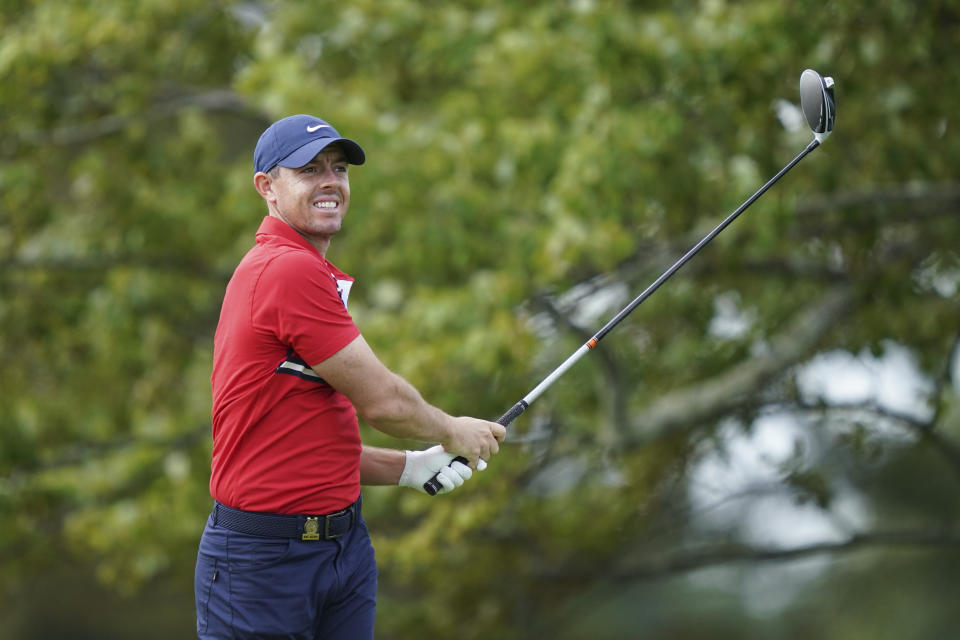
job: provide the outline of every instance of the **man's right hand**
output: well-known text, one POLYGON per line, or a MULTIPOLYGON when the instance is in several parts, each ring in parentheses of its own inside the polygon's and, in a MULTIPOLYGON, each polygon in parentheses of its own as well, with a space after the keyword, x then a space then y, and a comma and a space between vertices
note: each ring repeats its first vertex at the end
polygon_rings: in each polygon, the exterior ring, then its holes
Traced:
POLYGON ((498 423, 469 417, 455 417, 448 436, 442 444, 447 452, 466 458, 472 467, 476 467, 478 460, 488 460, 499 451, 499 444, 505 437, 507 429, 498 423))

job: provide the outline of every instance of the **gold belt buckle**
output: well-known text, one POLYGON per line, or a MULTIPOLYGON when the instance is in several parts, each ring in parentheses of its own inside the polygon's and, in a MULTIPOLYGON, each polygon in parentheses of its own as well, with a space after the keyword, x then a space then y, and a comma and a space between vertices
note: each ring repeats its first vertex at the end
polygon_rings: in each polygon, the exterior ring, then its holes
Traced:
POLYGON ((319 540, 319 526, 318 517, 313 517, 307 516, 303 528, 303 533, 301 537, 302 541, 314 541, 319 540))

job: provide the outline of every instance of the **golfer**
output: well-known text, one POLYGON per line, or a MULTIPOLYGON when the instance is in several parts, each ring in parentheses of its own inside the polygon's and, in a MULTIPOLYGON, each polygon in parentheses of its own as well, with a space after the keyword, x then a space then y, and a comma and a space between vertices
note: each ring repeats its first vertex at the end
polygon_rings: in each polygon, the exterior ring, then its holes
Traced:
POLYGON ((472 469, 495 454, 506 430, 499 424, 468 417, 453 417, 426 402, 412 385, 386 368, 367 345, 346 308, 353 280, 325 258, 332 238, 340 229, 350 204, 348 166, 364 164, 365 154, 358 144, 342 137, 328 122, 304 114, 275 121, 261 136, 254 151, 254 186, 266 203, 267 213, 256 234, 256 243, 239 264, 227 286, 214 341, 212 430, 213 442, 210 489, 215 504, 200 541, 195 580, 198 636, 202 638, 237 638, 360 639, 373 637, 377 576, 374 554, 361 510, 361 485, 399 485, 418 489, 437 472, 445 494, 471 477, 472 469), (420 452, 375 448, 361 444, 357 414, 375 428, 394 437, 437 444, 420 452), (451 461, 458 455, 468 459, 470 466, 451 461))

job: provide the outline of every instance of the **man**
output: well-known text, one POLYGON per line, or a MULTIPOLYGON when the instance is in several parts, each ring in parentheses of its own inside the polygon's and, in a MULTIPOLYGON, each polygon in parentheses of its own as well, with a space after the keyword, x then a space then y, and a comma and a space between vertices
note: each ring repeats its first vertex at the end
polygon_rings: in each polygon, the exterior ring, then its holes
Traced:
POLYGON ((445 493, 469 479, 473 468, 496 453, 506 430, 499 424, 467 417, 454 418, 426 402, 415 388, 381 364, 364 340, 345 307, 353 280, 324 258, 332 238, 340 229, 351 202, 347 166, 364 164, 364 150, 318 118, 298 114, 275 122, 261 136, 254 152, 254 186, 266 203, 268 213, 256 234, 256 244, 241 261, 227 287, 215 337, 213 371, 213 451, 210 486, 215 503, 200 543, 195 580, 198 634, 202 638, 373 638, 377 567, 361 511, 360 484, 408 486, 423 491, 422 484, 437 472, 445 493), (357 413, 377 429, 395 437, 440 444, 418 452, 368 447, 360 442, 357 413), (452 461, 457 454, 469 460, 470 466, 452 461))

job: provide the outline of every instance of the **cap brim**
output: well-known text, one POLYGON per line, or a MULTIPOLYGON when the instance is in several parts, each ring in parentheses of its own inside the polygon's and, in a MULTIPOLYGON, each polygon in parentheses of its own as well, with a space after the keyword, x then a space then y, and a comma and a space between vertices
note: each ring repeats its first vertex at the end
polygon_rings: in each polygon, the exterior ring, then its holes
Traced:
POLYGON ((289 168, 299 168, 309 163, 313 158, 330 144, 339 143, 344 152, 350 164, 361 165, 365 162, 365 154, 361 147, 354 141, 344 138, 317 138, 307 143, 279 161, 277 165, 289 168))

